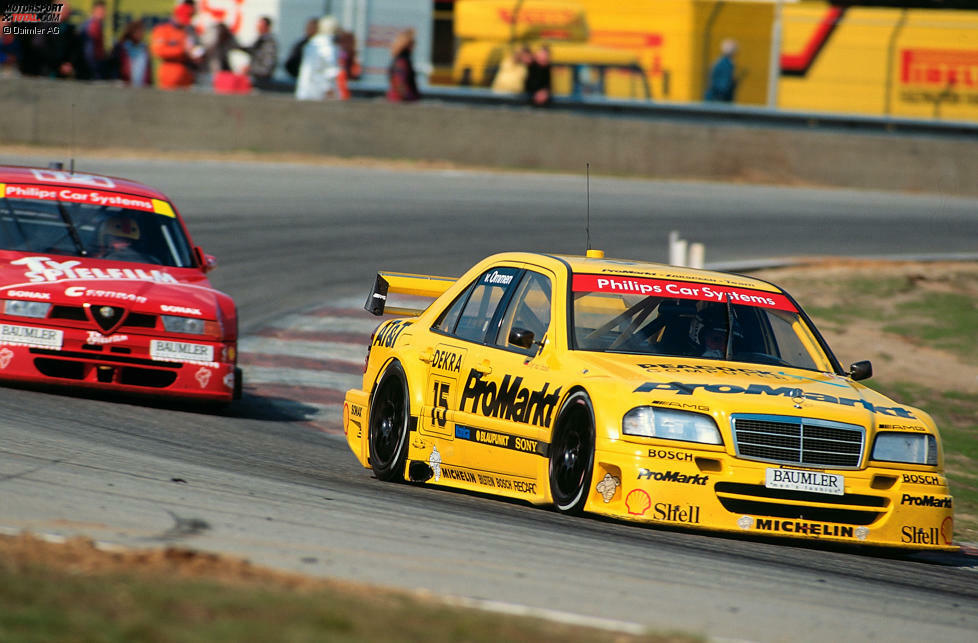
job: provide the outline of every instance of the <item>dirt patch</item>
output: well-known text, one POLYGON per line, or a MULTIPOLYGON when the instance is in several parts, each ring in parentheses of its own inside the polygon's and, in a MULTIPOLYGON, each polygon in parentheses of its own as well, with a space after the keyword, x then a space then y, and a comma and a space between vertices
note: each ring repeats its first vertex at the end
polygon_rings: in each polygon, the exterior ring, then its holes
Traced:
POLYGON ((914 338, 888 332, 884 328, 896 322, 920 321, 897 311, 900 304, 934 293, 965 295, 978 302, 978 262, 935 262, 837 261, 812 261, 800 266, 756 271, 752 275, 782 286, 791 293, 806 310, 830 309, 840 304, 839 284, 862 280, 885 284, 885 293, 866 292, 861 312, 859 300, 849 303, 855 310, 842 321, 824 320, 813 314, 814 320, 844 367, 855 361, 867 359, 873 362, 875 376, 884 380, 916 383, 938 390, 978 394, 978 365, 970 363, 953 352, 924 346, 914 338), (872 319, 868 313, 880 309, 882 319, 872 319))
POLYGON ((16 567, 43 566, 81 574, 125 572, 135 571, 153 577, 166 575, 184 578, 206 578, 224 583, 273 585, 293 589, 320 589, 327 586, 327 582, 301 575, 275 571, 255 566, 244 559, 174 547, 146 550, 134 550, 119 548, 99 548, 91 539, 76 537, 60 543, 48 542, 27 532, 13 536, 0 536, 0 559, 16 567))

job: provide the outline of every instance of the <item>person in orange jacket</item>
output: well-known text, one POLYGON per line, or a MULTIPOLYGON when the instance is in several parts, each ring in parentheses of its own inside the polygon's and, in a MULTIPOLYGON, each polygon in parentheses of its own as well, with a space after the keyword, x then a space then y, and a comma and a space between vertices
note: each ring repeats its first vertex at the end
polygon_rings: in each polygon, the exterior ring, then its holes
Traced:
POLYGON ((156 76, 157 86, 163 89, 177 89, 194 85, 196 70, 202 58, 202 50, 192 31, 191 23, 195 10, 193 2, 183 2, 174 9, 172 20, 157 26, 152 30, 151 45, 152 54, 158 59, 156 76))

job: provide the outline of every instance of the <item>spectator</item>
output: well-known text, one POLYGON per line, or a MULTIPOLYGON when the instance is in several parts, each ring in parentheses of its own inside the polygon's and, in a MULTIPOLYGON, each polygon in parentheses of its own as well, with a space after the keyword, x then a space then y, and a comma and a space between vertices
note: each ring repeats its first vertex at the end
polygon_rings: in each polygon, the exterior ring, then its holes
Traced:
POLYGON ((298 78, 301 65, 303 49, 308 42, 318 31, 318 20, 315 18, 310 18, 306 24, 304 37, 294 43, 284 66, 288 74, 294 78, 298 78))
POLYGON ((259 20, 257 28, 259 36, 251 46, 245 49, 251 56, 249 71, 253 86, 259 89, 266 89, 270 87, 277 62, 278 55, 277 42, 271 32, 272 19, 264 15, 259 20))
POLYGON ((528 66, 525 87, 525 92, 531 105, 535 107, 545 107, 550 105, 552 100, 550 50, 546 44, 540 46, 534 54, 528 66))
POLYGON ((714 64, 710 73, 709 83, 703 99, 707 101, 733 102, 737 83, 735 72, 734 58, 738 49, 737 41, 728 38, 721 42, 721 56, 714 64))
POLYGON ((337 33, 335 41, 336 41, 341 68, 346 74, 347 79, 358 79, 360 76, 360 66, 356 56, 356 44, 355 35, 351 32, 340 29, 337 33))
POLYGON ((221 72, 231 72, 230 53, 236 49, 242 49, 229 27, 221 21, 212 26, 205 49, 202 65, 202 69, 211 74, 217 74, 221 72))
POLYGON ((406 29, 396 36, 391 47, 392 61, 388 69, 389 87, 387 94, 387 99, 396 102, 416 101, 421 97, 417 87, 415 73, 411 57, 412 51, 415 44, 414 29, 406 29))
POLYGON ((113 50, 111 58, 115 64, 117 76, 128 85, 137 87, 148 86, 152 84, 152 77, 149 51, 144 41, 145 35, 145 25, 142 19, 136 19, 127 25, 113 50))
POLYGON ((17 37, 20 54, 17 61, 21 75, 32 76, 67 78, 87 78, 87 74, 79 36, 74 25, 69 22, 71 11, 69 2, 62 2, 58 18, 59 24, 57 33, 47 33, 32 35, 21 35, 17 37))
POLYGON ((529 48, 525 45, 514 51, 504 59, 492 83, 492 92, 497 93, 518 94, 524 90, 529 64, 532 59, 532 54, 529 48))
POLYGON ((336 19, 331 16, 325 16, 319 20, 317 34, 310 38, 303 49, 302 57, 296 89, 296 99, 301 100, 322 100, 326 98, 339 98, 336 83, 340 70, 335 37, 338 26, 336 19))
POLYGON ((152 39, 151 51, 158 60, 156 82, 161 89, 175 89, 188 87, 194 84, 196 71, 203 57, 203 48, 198 44, 192 31, 191 22, 195 12, 193 2, 183 2, 174 9, 172 19, 155 27, 152 32, 152 39))
POLYGON ((90 17, 82 25, 80 37, 88 76, 93 79, 106 79, 112 77, 109 57, 105 47, 104 20, 106 13, 106 8, 104 0, 95 0, 92 5, 90 17))
POLYGON ((0 20, 0 70, 15 68, 18 62, 20 47, 20 41, 12 34, 3 32, 3 28, 10 27, 11 23, 7 21, 0 20))

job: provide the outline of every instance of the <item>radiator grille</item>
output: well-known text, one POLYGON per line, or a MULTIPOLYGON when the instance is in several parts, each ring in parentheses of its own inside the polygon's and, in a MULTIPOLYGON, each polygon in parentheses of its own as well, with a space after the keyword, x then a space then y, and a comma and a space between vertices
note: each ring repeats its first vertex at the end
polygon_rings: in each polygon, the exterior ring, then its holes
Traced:
POLYGON ((865 430, 859 426, 817 419, 758 415, 735 415, 732 420, 735 446, 739 457, 769 462, 823 468, 858 468, 862 460, 865 438, 865 430))

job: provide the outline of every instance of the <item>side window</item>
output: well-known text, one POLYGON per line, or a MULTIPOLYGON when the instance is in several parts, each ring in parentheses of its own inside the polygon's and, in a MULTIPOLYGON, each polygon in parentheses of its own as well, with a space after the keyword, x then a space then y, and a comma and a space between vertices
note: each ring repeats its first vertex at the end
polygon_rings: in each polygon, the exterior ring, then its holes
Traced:
POLYGON ((492 269, 484 273, 477 280, 458 320, 454 334, 459 338, 477 342, 483 341, 500 302, 510 287, 519 272, 518 268, 503 267, 492 269))
POLYGON ((439 331, 450 334, 453 333, 463 307, 467 301, 474 285, 470 285, 467 289, 465 289, 443 313, 439 317, 432 328, 439 331))
POLYGON ((529 354, 535 352, 534 347, 510 343, 514 339, 520 340, 516 335, 522 335, 523 341, 529 341, 525 331, 532 333, 532 341, 537 342, 542 341, 549 328, 551 317, 551 284, 550 279, 538 273, 528 271, 525 274, 507 308, 494 343, 500 347, 529 354), (524 332, 513 334, 514 329, 524 332))

